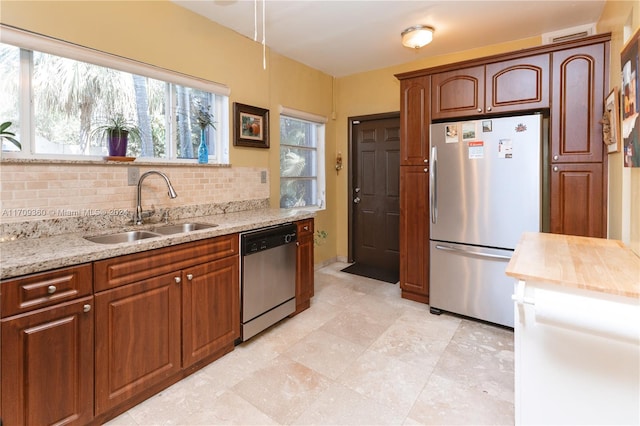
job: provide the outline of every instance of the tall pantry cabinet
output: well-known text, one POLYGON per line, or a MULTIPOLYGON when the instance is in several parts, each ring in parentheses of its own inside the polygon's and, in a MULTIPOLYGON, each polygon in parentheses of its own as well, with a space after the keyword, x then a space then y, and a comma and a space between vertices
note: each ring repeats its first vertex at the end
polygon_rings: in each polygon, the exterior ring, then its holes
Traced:
POLYGON ((548 218, 548 232, 595 237, 606 237, 606 202, 607 180, 606 150, 602 141, 602 119, 604 98, 607 94, 609 46, 610 34, 602 34, 571 41, 558 43, 396 75, 401 85, 400 262, 400 284, 403 298, 429 303, 429 269, 438 267, 429 263, 429 127, 432 121, 457 121, 538 112, 549 118, 549 134, 545 141, 543 167, 545 201, 542 205, 544 218, 548 218))

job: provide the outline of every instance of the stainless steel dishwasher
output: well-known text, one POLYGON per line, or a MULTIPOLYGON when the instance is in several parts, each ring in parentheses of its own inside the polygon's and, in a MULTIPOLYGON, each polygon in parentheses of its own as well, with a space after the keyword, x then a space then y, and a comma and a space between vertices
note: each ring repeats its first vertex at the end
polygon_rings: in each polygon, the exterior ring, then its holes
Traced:
POLYGON ((241 234, 241 321, 242 327, 241 340, 245 341, 294 312, 295 305, 296 255, 297 229, 295 224, 285 224, 241 234))

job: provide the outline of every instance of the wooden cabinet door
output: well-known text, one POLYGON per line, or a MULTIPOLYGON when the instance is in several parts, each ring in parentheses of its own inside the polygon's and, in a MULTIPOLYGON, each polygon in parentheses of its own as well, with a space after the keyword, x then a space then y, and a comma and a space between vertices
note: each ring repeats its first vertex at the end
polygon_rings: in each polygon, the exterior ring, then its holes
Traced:
POLYGON ((429 286, 429 199, 429 177, 428 168, 424 166, 412 166, 410 167, 401 167, 400 176, 400 285, 402 292, 402 297, 428 304, 429 286))
POLYGON ((96 334, 95 343, 96 352, 95 379, 95 403, 96 415, 101 414, 113 407, 134 397, 178 372, 181 368, 181 329, 181 286, 180 273, 170 273, 99 293, 95 297, 96 334))
POLYGON ((239 264, 239 259, 236 255, 230 257, 186 269, 183 273, 182 308, 183 367, 187 367, 208 356, 226 349, 232 349, 235 341, 240 337, 239 264))
POLYGON ((515 60, 486 64, 486 94, 485 107, 487 113, 497 113, 547 108, 549 107, 549 55, 545 54, 515 60))
POLYGON ((314 224, 313 220, 298 221, 297 261, 296 262, 296 310, 293 315, 295 315, 310 307, 310 300, 314 294, 314 242, 313 238, 314 232, 314 224))
POLYGON ((94 324, 93 299, 92 296, 4 319, 1 323, 1 353, 2 420, 5 425, 87 425, 93 418, 94 324))
POLYGON ((431 110, 432 120, 484 114, 485 88, 485 74, 484 65, 475 67, 439 73, 431 76, 431 110))
POLYGON ((401 81, 401 143, 400 150, 401 154, 400 165, 420 165, 428 162, 429 148, 430 103, 430 76, 424 76, 401 81))
POLYGON ((603 104, 605 85, 605 44, 596 44, 552 53, 552 96, 553 102, 551 112, 551 159, 553 163, 580 162, 603 162, 602 126, 600 122, 603 115, 603 104))
POLYGON ((606 217, 603 195, 604 191, 603 184, 603 165, 599 163, 568 163, 553 165, 550 173, 551 193, 550 207, 551 211, 551 232, 562 234, 604 238, 606 234, 606 227, 605 223, 606 217))

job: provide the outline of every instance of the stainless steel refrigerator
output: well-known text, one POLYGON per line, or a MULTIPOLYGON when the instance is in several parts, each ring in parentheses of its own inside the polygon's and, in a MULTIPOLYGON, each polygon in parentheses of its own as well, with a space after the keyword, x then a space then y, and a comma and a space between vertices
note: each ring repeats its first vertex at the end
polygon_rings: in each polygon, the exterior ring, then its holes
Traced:
POLYGON ((469 121, 440 123, 431 125, 430 214, 430 308, 432 313, 447 311, 510 327, 515 326, 512 298, 514 281, 505 275, 505 268, 522 233, 526 231, 541 231, 541 183, 542 115, 531 115, 469 121))

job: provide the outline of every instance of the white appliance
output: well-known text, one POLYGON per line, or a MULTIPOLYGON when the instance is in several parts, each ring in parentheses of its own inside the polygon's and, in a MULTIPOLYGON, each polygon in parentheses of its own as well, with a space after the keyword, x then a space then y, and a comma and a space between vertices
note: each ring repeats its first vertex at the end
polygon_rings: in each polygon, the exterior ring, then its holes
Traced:
POLYGON ((430 308, 432 313, 437 314, 444 310, 511 327, 514 323, 512 303, 513 283, 505 274, 505 268, 522 233, 527 231, 538 232, 541 228, 541 181, 542 115, 535 114, 490 119, 432 124, 430 130, 431 165, 430 188, 430 308))
POLYGON ((515 420, 517 425, 640 425, 640 303, 637 299, 538 282, 519 281, 513 298, 515 302, 515 420))

